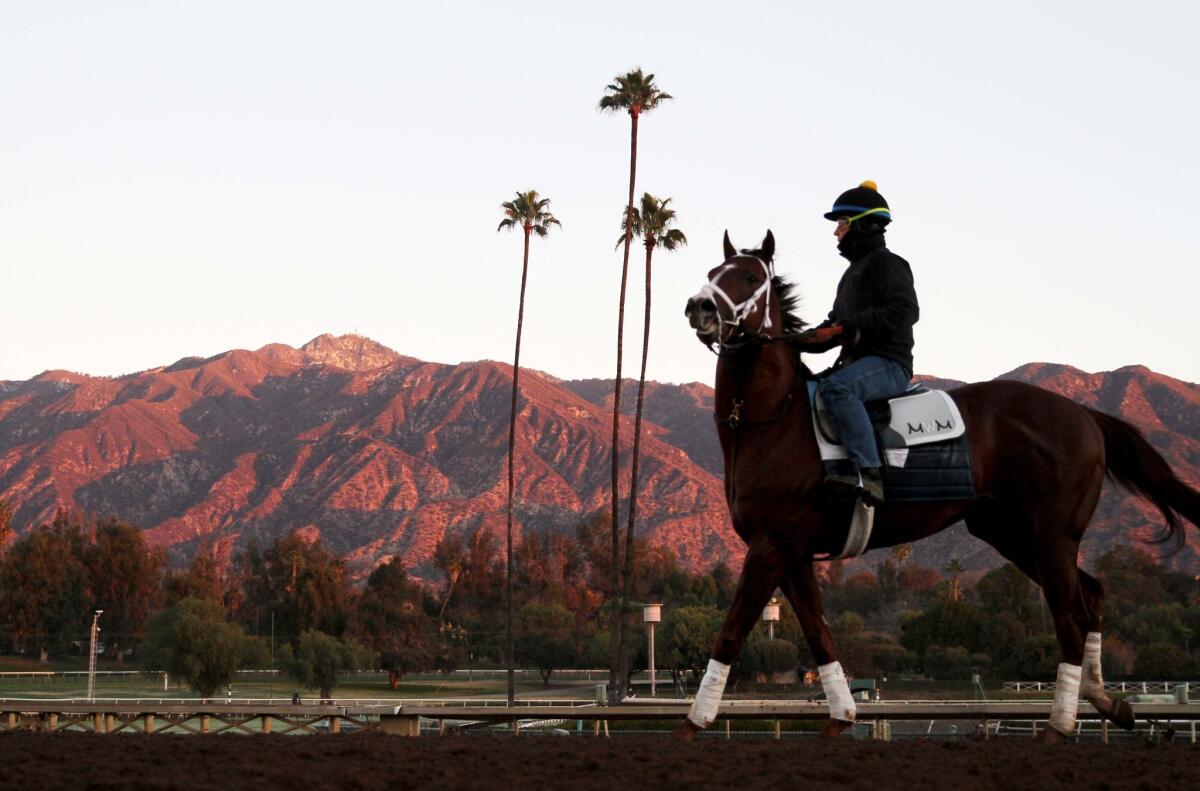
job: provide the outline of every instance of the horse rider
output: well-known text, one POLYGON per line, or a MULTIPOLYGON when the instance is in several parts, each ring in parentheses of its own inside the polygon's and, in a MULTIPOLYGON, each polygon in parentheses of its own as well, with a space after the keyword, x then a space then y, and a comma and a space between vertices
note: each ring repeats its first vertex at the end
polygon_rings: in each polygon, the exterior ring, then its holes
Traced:
POLYGON ((890 208, 872 180, 840 194, 824 218, 836 222, 835 234, 839 253, 850 262, 839 283, 833 307, 825 322, 803 334, 799 341, 804 351, 822 352, 839 345, 843 348, 833 367, 820 378, 817 387, 855 469, 854 474, 828 475, 827 484, 859 494, 866 503, 882 503, 884 498, 880 455, 864 402, 899 395, 910 385, 913 368, 913 326, 919 319, 919 308, 909 263, 887 249, 884 234, 891 219, 890 208))

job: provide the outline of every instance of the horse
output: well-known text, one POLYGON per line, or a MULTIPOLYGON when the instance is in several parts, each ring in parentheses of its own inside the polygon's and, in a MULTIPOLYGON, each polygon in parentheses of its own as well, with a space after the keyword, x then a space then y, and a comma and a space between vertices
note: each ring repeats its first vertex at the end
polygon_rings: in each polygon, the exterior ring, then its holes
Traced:
MULTIPOLYGON (((838 553, 845 542, 853 504, 827 495, 806 383, 815 376, 800 359, 803 322, 797 314, 793 285, 773 272, 774 236, 769 230, 759 249, 738 250, 724 234, 724 262, 708 272, 708 283, 686 303, 685 315, 699 340, 717 351, 714 416, 723 453, 725 494, 732 524, 747 550, 732 604, 715 639, 708 666, 688 715, 675 734, 687 739, 714 721, 729 670, 770 597, 779 588, 791 603, 818 668, 831 711, 821 735, 833 737, 853 725, 856 710, 823 612, 814 559, 838 553)), ((875 508, 875 525, 867 550, 918 541, 964 520, 970 534, 987 543, 1042 588, 1062 655, 1049 722, 1038 738, 1060 742, 1074 731, 1080 694, 1105 718, 1128 730, 1135 725, 1131 706, 1106 694, 1100 663, 1104 585, 1077 565, 1078 546, 1098 503, 1105 476, 1155 504, 1165 520, 1165 529, 1151 541, 1183 545, 1184 519, 1200 526, 1200 494, 1181 481, 1133 425, 1032 385, 1009 380, 965 385, 948 392, 964 419, 975 495, 957 500, 883 503, 875 508)))

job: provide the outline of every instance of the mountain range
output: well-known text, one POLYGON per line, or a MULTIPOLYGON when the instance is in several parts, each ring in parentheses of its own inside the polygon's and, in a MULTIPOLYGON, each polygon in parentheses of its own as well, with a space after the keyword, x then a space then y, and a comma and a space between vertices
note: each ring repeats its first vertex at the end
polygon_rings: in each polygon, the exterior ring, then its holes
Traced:
MULTIPOLYGON (((490 360, 452 365, 417 361, 360 336, 321 336, 299 348, 274 343, 254 351, 236 350, 113 378, 49 370, 27 381, 0 381, 0 497, 11 505, 18 534, 48 520, 61 508, 99 515, 113 514, 144 529, 147 539, 179 565, 201 549, 226 557, 253 538, 262 545, 295 530, 342 554, 358 578, 396 554, 420 576, 431 577, 433 548, 446 533, 505 529, 506 456, 512 368, 490 360)), ((671 385, 647 383, 639 506, 639 536, 673 548, 687 567, 704 568, 720 559, 739 566, 742 550, 724 507, 720 452, 711 416, 713 389, 703 384, 671 385)), ((566 531, 608 507, 611 447, 612 380, 564 380, 523 368, 517 426, 516 529, 566 531)), ((1000 377, 1030 382, 1136 423, 1187 483, 1200 485, 1200 387, 1135 366, 1104 373, 1088 373, 1063 365, 1033 363, 1000 377)), ((1150 504, 1108 486, 1083 549, 1084 562, 1162 521, 1150 504)), ((914 559, 940 567, 953 555, 975 570, 997 565, 999 557, 957 527, 914 546, 914 559)), ((625 382, 622 459, 627 482, 635 383, 625 382)), ((1200 531, 1189 529, 1188 546, 1171 564, 1197 564, 1200 531)), ((948 387, 956 381, 922 377, 948 387)), ((858 563, 875 563, 877 552, 858 563)))

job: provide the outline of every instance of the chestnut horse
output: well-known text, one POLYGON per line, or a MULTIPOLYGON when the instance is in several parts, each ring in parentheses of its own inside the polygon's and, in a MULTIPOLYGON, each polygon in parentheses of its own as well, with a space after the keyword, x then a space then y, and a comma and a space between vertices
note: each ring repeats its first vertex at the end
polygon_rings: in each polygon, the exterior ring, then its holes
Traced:
MULTIPOLYGON (((769 230, 760 249, 739 251, 724 237, 725 262, 709 272, 709 282, 687 303, 686 314, 700 341, 718 347, 714 414, 724 457, 726 497, 734 528, 748 548, 735 597, 716 638, 709 664, 687 719, 677 733, 688 737, 714 720, 728 671, 773 592, 779 587, 792 604, 819 671, 831 707, 824 735, 837 735, 852 724, 856 711, 822 609, 813 556, 838 553, 845 542, 852 505, 824 496, 824 470, 814 432, 806 383, 813 376, 800 360, 803 323, 795 313, 791 285, 773 272, 774 239, 769 230)), ((964 520, 970 533, 988 543, 1041 587, 1053 618, 1061 654, 1056 693, 1044 739, 1057 741, 1074 730, 1080 693, 1103 715, 1126 729, 1134 726, 1130 704, 1107 696, 1099 667, 1104 585, 1076 565, 1080 541, 1096 508, 1105 475, 1157 505, 1167 525, 1156 541, 1183 544, 1183 517, 1200 526, 1200 493, 1183 484, 1134 426, 1032 385, 1008 380, 962 386, 950 392, 963 417, 973 470, 975 497, 941 502, 886 502, 877 508, 869 550, 916 541, 964 520)))

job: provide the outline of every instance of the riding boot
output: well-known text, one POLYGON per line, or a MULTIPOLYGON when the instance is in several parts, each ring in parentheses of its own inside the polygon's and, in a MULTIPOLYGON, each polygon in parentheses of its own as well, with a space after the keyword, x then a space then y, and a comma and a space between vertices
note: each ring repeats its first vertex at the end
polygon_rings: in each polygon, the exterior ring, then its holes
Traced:
POLYGON ((873 467, 859 469, 853 473, 845 474, 830 474, 826 476, 825 483, 835 494, 850 497, 861 497, 866 504, 871 505, 883 504, 884 500, 884 493, 882 477, 880 468, 873 467))
POLYGON ((880 468, 874 467, 872 468, 864 468, 859 471, 862 479, 862 498, 867 505, 880 505, 885 501, 883 481, 880 468))
POLYGON ((862 488, 860 475, 856 471, 849 473, 827 474, 825 478, 824 483, 831 496, 837 499, 849 499, 857 497, 862 488))

